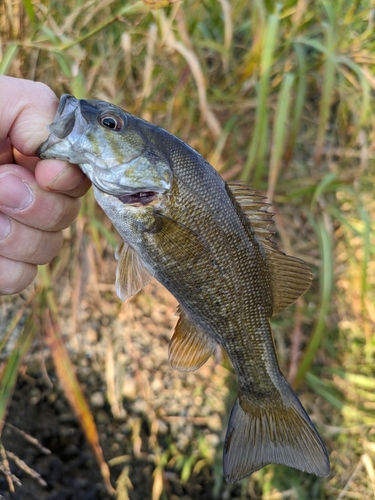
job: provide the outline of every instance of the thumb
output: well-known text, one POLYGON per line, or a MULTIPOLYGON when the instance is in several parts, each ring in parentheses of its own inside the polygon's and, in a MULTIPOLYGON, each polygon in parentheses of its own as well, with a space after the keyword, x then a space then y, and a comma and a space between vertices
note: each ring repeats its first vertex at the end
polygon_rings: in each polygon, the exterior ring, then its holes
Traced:
POLYGON ((0 142, 4 142, 9 137, 12 144, 20 153, 30 156, 35 154, 37 148, 48 136, 47 126, 52 122, 58 105, 58 100, 55 94, 48 86, 43 83, 20 79, 4 76, 0 76, 0 121, 1 125, 0 134, 0 142))

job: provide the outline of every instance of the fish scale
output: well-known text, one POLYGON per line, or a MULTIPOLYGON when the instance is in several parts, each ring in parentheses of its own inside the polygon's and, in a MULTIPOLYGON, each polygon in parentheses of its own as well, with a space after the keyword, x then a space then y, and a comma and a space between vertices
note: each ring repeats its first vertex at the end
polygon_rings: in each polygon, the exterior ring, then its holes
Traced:
MULTIPOLYGON (((242 303, 238 308, 238 314, 248 317, 240 321, 236 320, 233 326, 233 317, 237 316, 232 304, 228 304, 232 310, 230 316, 226 315, 227 323, 224 334, 217 329, 217 333, 219 336, 219 341, 227 351, 233 363, 238 365, 236 371, 243 389, 246 387, 246 381, 252 380, 256 377, 262 379, 267 376, 267 372, 259 373, 262 369, 253 365, 250 365, 257 371, 249 376, 249 368, 248 363, 236 363, 239 356, 233 353, 239 350, 242 357, 252 357, 252 346, 259 345, 258 351, 262 351, 267 343, 266 339, 261 343, 255 342, 252 333, 256 328, 258 317, 256 313, 256 307, 252 304, 250 293, 243 294, 241 290, 237 290, 237 294, 231 293, 230 302, 232 303, 234 297, 239 295, 242 303), (234 335, 240 329, 246 333, 242 336, 234 335), (246 372, 243 376, 241 367, 245 367, 246 372), (249 322, 256 325, 249 328, 249 322)), ((255 282, 252 289, 256 290, 260 275, 251 272, 251 264, 253 261, 248 259, 249 252, 254 250, 256 245, 241 239, 247 243, 243 245, 243 249, 239 248, 239 237, 230 245, 232 251, 229 257, 227 246, 221 245, 224 250, 224 254, 221 259, 223 265, 230 266, 231 270, 225 274, 232 275, 232 279, 239 285, 243 283, 246 288, 250 288, 251 276, 255 282), (239 276, 247 276, 249 281, 241 280, 239 276), (239 272, 233 272, 233 267, 237 267, 239 272)), ((194 231, 205 234, 206 239, 217 249, 217 243, 221 235, 213 232, 212 229, 202 226, 202 220, 212 224, 208 217, 199 218, 191 217, 195 221, 199 221, 198 225, 191 226, 194 231)), ((223 233, 238 234, 234 229, 232 223, 222 216, 220 221, 223 233)), ((213 330, 217 324, 216 312, 210 320, 213 324, 213 330)), ((184 203, 185 199, 180 190, 180 198, 184 207, 190 205, 184 203)), ((254 303, 259 302, 259 292, 254 298, 254 303)), ((181 213, 178 218, 185 224, 190 221, 181 219, 181 213)), ((187 305, 187 292, 186 292, 183 301, 187 305)), ((225 298, 220 305, 220 310, 225 304, 225 298)), ((170 206, 170 213, 174 211, 170 206)), ((218 251, 214 256, 218 258, 218 251)), ((187 210, 185 213, 192 215, 187 210)), ((173 289, 172 293, 177 293, 173 289)))
POLYGON ((269 318, 295 301, 311 284, 311 271, 304 262, 279 251, 271 240, 272 232, 267 228, 273 219, 263 198, 251 189, 238 183, 227 184, 206 160, 184 142, 163 129, 138 118, 105 101, 79 100, 66 94, 61 99, 48 139, 40 146, 38 153, 41 158, 68 159, 77 164, 93 183, 95 197, 124 240, 117 253, 116 291, 123 300, 136 293, 154 276, 176 297, 180 304, 177 312, 179 318, 169 346, 169 359, 174 368, 185 371, 197 370, 213 353, 218 342, 227 353, 238 377, 239 393, 231 414, 224 446, 224 477, 229 482, 234 482, 270 463, 279 463, 321 476, 329 475, 329 460, 323 443, 297 396, 284 378, 279 368, 269 318))
MULTIPOLYGON (((228 258, 228 252, 226 247, 224 257, 226 264, 231 266, 234 280, 238 283, 245 282, 244 287, 248 290, 248 294, 239 292, 242 303, 239 308, 239 314, 247 317, 242 319, 239 325, 234 327, 229 324, 226 332, 220 337, 220 342, 227 351, 231 358, 233 364, 237 364, 236 371, 243 389, 246 385, 246 381, 253 380, 255 376, 261 379, 267 374, 259 372, 259 367, 253 366, 257 373, 252 373, 249 378, 249 368, 248 363, 244 363, 240 357, 253 357, 252 350, 252 346, 261 346, 258 350, 264 350, 266 342, 254 342, 254 332, 257 327, 258 317, 256 309, 256 303, 263 299, 258 294, 255 294, 254 301, 250 300, 252 296, 250 288, 259 289, 258 283, 260 279, 258 274, 252 273, 251 267, 252 259, 249 266, 248 254, 254 250, 255 245, 251 245, 247 244, 242 250, 238 247, 238 241, 232 243, 232 253, 231 258, 228 258), (245 334, 241 336, 235 335, 230 335, 231 331, 238 333, 241 329, 245 334), (248 280, 240 280, 237 275, 248 277, 248 280), (233 272, 233 267, 238 267, 238 273, 233 272), (246 367, 243 375, 241 367, 246 367), (250 285, 251 281, 255 282, 252 287, 250 285), (240 362, 236 363, 239 358, 240 362), (253 303, 251 302, 255 302, 255 308, 253 303), (235 354, 240 350, 239 354, 235 354)), ((233 233, 233 226, 229 223, 227 228, 223 225, 223 231, 229 230, 233 233)), ((217 237, 215 234, 212 239, 217 243, 217 237)), ((235 316, 236 312, 232 306, 232 315, 235 316)), ((207 228, 198 228, 204 231, 207 235, 207 228)), ((216 323, 216 317, 211 319, 216 323)), ((263 285, 265 288, 266 284, 263 280, 263 285)), ((230 301, 233 302, 233 294, 230 301)), ((267 289, 271 288, 268 284, 267 289)))

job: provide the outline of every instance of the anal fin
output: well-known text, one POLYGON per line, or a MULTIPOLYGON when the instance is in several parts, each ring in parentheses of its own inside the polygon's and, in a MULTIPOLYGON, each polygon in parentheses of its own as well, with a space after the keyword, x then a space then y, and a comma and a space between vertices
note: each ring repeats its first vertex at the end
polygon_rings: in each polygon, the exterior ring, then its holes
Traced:
POLYGON ((213 353, 217 344, 208 334, 197 325, 193 323, 182 309, 178 309, 179 319, 169 345, 169 360, 173 368, 182 371, 194 371, 204 364, 213 353))
POLYGON ((129 297, 139 292, 152 278, 152 274, 145 267, 144 263, 138 255, 127 243, 124 242, 116 248, 115 256, 118 261, 116 272, 116 291, 119 298, 124 301, 129 297))

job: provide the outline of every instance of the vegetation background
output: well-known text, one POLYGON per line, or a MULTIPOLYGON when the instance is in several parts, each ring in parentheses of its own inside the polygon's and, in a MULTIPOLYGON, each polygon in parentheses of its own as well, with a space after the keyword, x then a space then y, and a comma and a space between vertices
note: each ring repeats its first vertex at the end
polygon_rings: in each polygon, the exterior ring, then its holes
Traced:
MULTIPOLYGON (((186 498, 299 498, 375 498, 375 199, 374 195, 375 115, 374 110, 375 73, 374 0, 288 0, 277 3, 270 0, 146 0, 142 1, 110 0, 4 0, 0 5, 0 73, 46 82, 59 95, 69 92, 79 98, 105 99, 173 132, 199 151, 227 179, 240 179, 256 187, 272 200, 280 248, 309 262, 315 277, 311 289, 291 308, 272 320, 281 367, 300 395, 329 449, 332 471, 330 478, 321 479, 279 466, 269 466, 234 486, 223 485, 218 441, 205 439, 205 425, 196 415, 192 421, 199 433, 177 445, 160 438, 151 396, 138 396, 149 401, 148 416, 130 420, 130 427, 145 426, 153 440, 149 457, 149 491, 142 496, 153 500, 176 498, 175 482, 179 482, 186 498), (189 482, 201 482, 203 468, 211 480, 195 496, 187 494, 189 482)), ((96 289, 96 307, 106 312, 105 302, 121 310, 112 288, 100 283, 104 263, 113 261, 113 250, 119 240, 89 194, 84 201, 79 219, 65 235, 65 248, 52 264, 41 268, 38 281, 19 297, 1 297, 0 421, 5 418, 12 399, 17 393, 17 373, 27 374, 31 353, 43 352, 46 344, 54 360, 57 377, 93 448, 109 495, 112 488, 94 425, 93 407, 85 403, 64 346, 77 353, 81 349, 74 337, 78 311, 90 289, 96 289), (72 300, 62 299, 61 281, 72 293, 72 300), (91 278, 84 277, 86 260, 91 261, 91 278), (61 317, 72 325, 69 336, 61 317)), ((138 498, 130 458, 110 471, 118 499, 138 498)), ((227 359, 210 365, 217 378, 201 383, 231 388, 225 401, 222 428, 234 398, 235 384, 227 359)), ((14 469, 32 475, 33 464, 21 466, 10 449, 1 445, 2 472, 7 478, 6 491, 18 490, 14 469)), ((146 294, 133 304, 147 316, 174 302, 165 295, 146 294)), ((105 389, 113 418, 121 420, 124 395, 112 396, 107 382, 105 389)), ((135 454, 140 433, 133 427, 129 437, 131 457, 135 454)), ((108 355, 104 361, 107 380, 111 365, 108 355)), ((89 317, 79 328, 92 328, 89 317)), ((190 387, 196 397, 199 386, 190 387)), ((116 459, 108 451, 105 460, 116 459)), ((156 336, 151 327, 146 334, 156 336)))

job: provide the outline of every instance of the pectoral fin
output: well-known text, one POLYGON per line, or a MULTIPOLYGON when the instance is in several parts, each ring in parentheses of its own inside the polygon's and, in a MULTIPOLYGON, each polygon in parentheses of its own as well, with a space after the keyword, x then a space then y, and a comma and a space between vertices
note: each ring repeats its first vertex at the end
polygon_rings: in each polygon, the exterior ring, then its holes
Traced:
POLYGON ((184 311, 179 309, 178 313, 180 317, 169 345, 169 360, 173 368, 182 371, 194 371, 204 364, 213 353, 217 344, 207 333, 198 326, 192 322, 184 311))
POLYGON ((152 277, 152 275, 145 267, 144 263, 138 255, 127 243, 124 242, 116 248, 115 256, 118 261, 116 272, 116 291, 119 298, 124 301, 129 297, 137 293, 149 282, 152 277))

